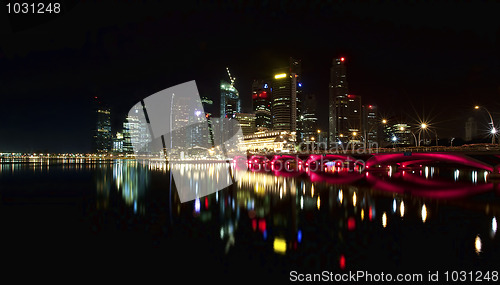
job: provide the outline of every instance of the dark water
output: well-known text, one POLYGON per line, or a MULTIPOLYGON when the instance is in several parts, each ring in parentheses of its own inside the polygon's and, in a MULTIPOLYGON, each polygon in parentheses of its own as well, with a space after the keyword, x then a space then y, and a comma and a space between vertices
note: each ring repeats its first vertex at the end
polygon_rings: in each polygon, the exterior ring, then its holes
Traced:
MULTIPOLYGON (((188 281, 216 281, 224 283, 274 280, 288 283, 290 270, 312 273, 324 271, 341 272, 360 270, 399 273, 426 273, 430 270, 460 270, 465 269, 498 270, 500 245, 495 226, 500 213, 500 192, 484 171, 448 165, 430 165, 412 169, 363 173, 244 173, 236 184, 218 192, 191 202, 180 203, 174 182, 170 187, 169 170, 165 164, 141 164, 133 161, 95 162, 53 160, 32 162, 1 162, 0 167, 0 205, 1 257, 9 262, 9 268, 50 272, 70 272, 79 276, 108 275, 126 279, 128 275, 157 276, 169 280, 176 274, 188 281)), ((191 180, 201 182, 214 165, 191 166, 191 180)))

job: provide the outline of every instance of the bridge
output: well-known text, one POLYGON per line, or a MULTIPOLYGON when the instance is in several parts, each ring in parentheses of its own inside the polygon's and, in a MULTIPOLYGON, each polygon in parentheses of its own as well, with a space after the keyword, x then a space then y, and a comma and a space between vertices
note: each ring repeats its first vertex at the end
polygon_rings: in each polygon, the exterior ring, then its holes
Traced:
POLYGON ((486 151, 482 152, 472 151, 468 152, 464 151, 442 152, 424 152, 403 151, 399 152, 392 152, 370 153, 365 154, 351 153, 347 154, 341 153, 312 153, 282 154, 259 154, 251 155, 247 160, 249 168, 262 167, 270 167, 271 170, 282 169, 286 169, 290 170, 294 168, 298 171, 308 169, 324 170, 340 168, 344 168, 368 171, 384 170, 388 167, 404 169, 425 164, 439 164, 458 165, 487 171, 491 173, 493 177, 500 176, 500 153, 486 151))

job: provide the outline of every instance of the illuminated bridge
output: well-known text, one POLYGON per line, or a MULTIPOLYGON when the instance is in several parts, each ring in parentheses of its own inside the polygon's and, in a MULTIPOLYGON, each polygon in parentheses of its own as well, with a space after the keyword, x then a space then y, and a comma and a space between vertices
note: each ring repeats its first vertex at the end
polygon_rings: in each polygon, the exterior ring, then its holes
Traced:
POLYGON ((500 176, 500 155, 496 154, 491 154, 487 152, 479 154, 476 153, 470 154, 458 152, 394 152, 390 153, 354 154, 282 154, 260 155, 253 155, 248 158, 248 163, 250 167, 260 166, 264 165, 273 168, 277 167, 294 168, 301 170, 304 168, 315 168, 321 170, 330 167, 349 167, 349 169, 359 169, 369 171, 374 171, 380 169, 384 169, 390 166, 403 169, 424 164, 440 164, 459 165, 484 170, 500 176))

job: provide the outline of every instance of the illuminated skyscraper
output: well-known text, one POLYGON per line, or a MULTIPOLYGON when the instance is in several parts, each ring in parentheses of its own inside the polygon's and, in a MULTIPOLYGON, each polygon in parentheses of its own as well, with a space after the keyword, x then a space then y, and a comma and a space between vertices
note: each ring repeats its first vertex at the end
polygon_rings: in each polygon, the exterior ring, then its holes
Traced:
POLYGON ((311 137, 317 137, 317 130, 318 126, 317 125, 316 104, 317 106, 316 97, 314 94, 307 94, 303 96, 301 112, 299 123, 300 122, 302 126, 302 131, 301 135, 302 137, 302 141, 310 141, 311 137))
POLYGON ((108 107, 104 106, 100 100, 95 96, 95 105, 96 125, 93 136, 93 151, 97 153, 106 153, 112 151, 112 144, 111 121, 111 111, 108 107))
POLYGON ((298 100, 299 74, 301 67, 301 62, 290 57, 290 63, 288 67, 276 70, 272 82, 272 106, 273 130, 295 132, 297 131, 297 124, 299 109, 297 104, 298 100))
POLYGON ((258 131, 272 130, 271 102, 271 92, 269 84, 261 80, 254 80, 252 87, 252 95, 253 111, 255 115, 255 126, 258 131))
POLYGON ((220 105, 220 117, 223 118, 225 117, 232 118, 236 112, 237 113, 241 112, 240 99, 238 90, 234 86, 234 85, 223 80, 221 80, 220 87, 221 96, 220 105))
POLYGON ((348 86, 346 72, 345 57, 333 59, 333 64, 331 68, 330 81, 329 108, 329 144, 331 145, 337 142, 360 141, 362 140, 362 116, 361 97, 356 95, 348 95, 348 86))
MULTIPOLYGON (((133 146, 135 145, 138 147, 137 151, 141 154, 149 153, 149 148, 148 150, 150 140, 148 128, 147 124, 141 121, 138 115, 132 115, 128 116, 123 124, 123 154, 134 154, 134 150, 133 146), (143 146, 142 148, 139 146, 143 146)), ((140 110, 135 108, 134 113, 139 114, 140 110)))
POLYGON ((339 124, 343 126, 342 120, 347 120, 344 109, 347 101, 348 89, 346 74, 345 57, 334 58, 330 72, 329 97, 329 125, 328 144, 331 145, 337 142, 338 138, 345 135, 345 130, 339 130, 339 124))
POLYGON ((381 125, 377 113, 377 105, 364 105, 363 108, 363 134, 366 143, 376 143, 380 145, 379 134, 381 129, 381 125))

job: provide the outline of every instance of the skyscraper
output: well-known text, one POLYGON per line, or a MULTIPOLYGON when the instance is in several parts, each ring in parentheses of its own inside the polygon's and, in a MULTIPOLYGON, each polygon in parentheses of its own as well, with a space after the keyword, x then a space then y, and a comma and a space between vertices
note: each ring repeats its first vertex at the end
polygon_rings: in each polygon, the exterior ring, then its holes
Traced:
POLYGON ((276 70, 275 74, 272 81, 272 106, 273 130, 295 132, 297 131, 297 113, 298 115, 297 94, 299 81, 298 78, 301 67, 300 61, 290 58, 290 63, 288 67, 276 70))
POLYGON ((362 117, 361 98, 360 96, 348 94, 348 86, 346 73, 345 58, 341 57, 333 60, 333 64, 331 68, 330 81, 329 108, 329 144, 331 145, 339 141, 343 143, 350 141, 360 141, 362 137, 362 117))
POLYGON ((341 107, 346 105, 344 101, 347 101, 346 98, 348 94, 348 86, 346 74, 345 58, 343 57, 333 59, 332 66, 330 70, 329 99, 329 125, 328 144, 331 145, 337 142, 337 138, 339 138, 341 133, 343 138, 345 130, 338 130, 339 125, 343 127, 346 124, 343 124, 342 120, 347 120, 345 113, 345 109, 341 107))
POLYGON ((220 118, 228 117, 226 118, 232 118, 235 113, 241 112, 240 99, 238 90, 234 87, 233 83, 229 83, 221 79, 220 88, 221 93, 220 108, 220 118))
POLYGON ((150 139, 149 134, 148 127, 145 122, 141 122, 139 118, 140 109, 135 109, 133 113, 138 115, 129 115, 123 124, 123 154, 134 154, 134 144, 137 148, 136 151, 141 154, 145 154, 149 153, 149 145, 150 139))
POLYGON ((95 105, 96 125, 93 136, 93 151, 97 153, 106 153, 112 151, 112 144, 111 121, 111 110, 107 107, 96 97, 95 98, 95 105))
POLYGON ((301 135, 302 137, 302 141, 310 141, 312 137, 317 137, 317 130, 318 126, 317 125, 316 104, 317 106, 316 97, 314 94, 307 94, 303 96, 301 112, 299 121, 302 126, 302 131, 301 135))
POLYGON ((252 87, 252 95, 253 111, 255 115, 255 126, 257 131, 263 131, 272 129, 271 104, 271 92, 269 84, 263 80, 254 80, 252 87))
POLYGON ((380 145, 379 137, 380 129, 380 123, 377 116, 377 105, 363 105, 363 135, 367 144, 371 144, 376 143, 380 145))

